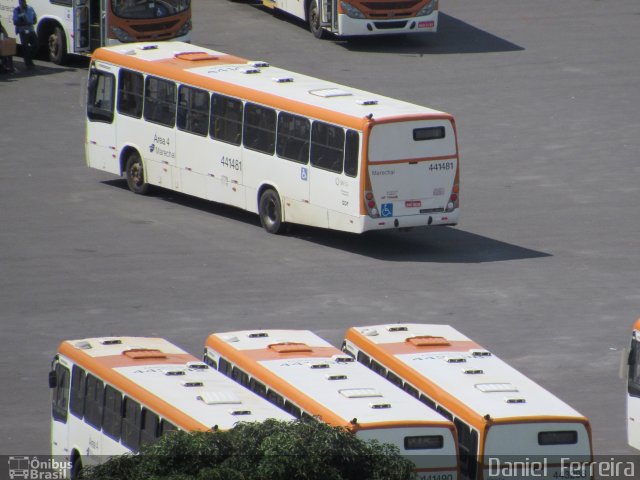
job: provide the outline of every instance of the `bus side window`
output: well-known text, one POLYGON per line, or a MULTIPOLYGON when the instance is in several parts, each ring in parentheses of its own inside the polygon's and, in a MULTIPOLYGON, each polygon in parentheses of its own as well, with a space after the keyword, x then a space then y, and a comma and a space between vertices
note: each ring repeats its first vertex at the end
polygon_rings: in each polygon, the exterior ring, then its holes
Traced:
POLYGON ((343 172, 345 133, 343 128, 318 121, 314 121, 312 126, 311 135, 311 150, 310 157, 312 165, 332 172, 339 173, 343 172))
POLYGON ((107 385, 104 392, 104 406, 103 429, 104 433, 116 441, 120 440, 121 431, 122 409, 122 394, 111 386, 107 385))
POLYGON ((277 138, 276 151, 278 156, 282 158, 304 164, 307 164, 309 160, 310 138, 310 122, 307 118, 291 114, 284 112, 280 112, 278 116, 277 138))
POLYGON ((163 418, 160 422, 159 429, 159 435, 161 436, 173 431, 177 431, 178 429, 175 425, 168 421, 164 419, 163 418))
POLYGON ((214 369, 217 370, 218 368, 216 361, 211 358, 206 354, 206 349, 203 360, 204 362, 205 363, 214 369))
POLYGON ((140 444, 142 445, 152 443, 160 436, 159 429, 159 417, 153 412, 145 408, 142 408, 141 415, 141 429, 140 444))
POLYGON ((247 103, 245 106, 245 115, 243 129, 243 146, 248 149, 255 150, 272 156, 275 150, 276 128, 276 114, 275 110, 257 104, 247 103))
POLYGON ((240 100, 217 94, 213 94, 211 102, 210 136, 217 140, 239 146, 242 141, 243 104, 240 100))
POLYGON ((359 133, 353 130, 347 130, 346 136, 344 166, 344 173, 350 177, 356 177, 358 173, 359 155, 359 133))
POLYGON ((102 428, 103 412, 104 386, 103 382, 92 375, 87 374, 86 385, 85 422, 99 430, 102 428))
POLYGON ((128 397, 124 397, 124 402, 122 424, 122 444, 134 451, 138 450, 140 443, 140 425, 141 409, 140 404, 128 397))
POLYGON ((273 390, 269 390, 266 397, 267 400, 277 406, 281 408, 284 408, 284 398, 273 390))
POLYGON ((114 75, 102 72, 96 70, 92 70, 89 77, 88 85, 87 108, 87 116, 90 121, 108 123, 112 123, 114 118, 115 80, 114 75))
POLYGON ((299 419, 302 417, 302 413, 301 409, 292 403, 287 400, 284 405, 284 410, 289 413, 296 418, 299 419))
POLYGON ((252 378, 249 383, 249 389, 258 395, 264 398, 266 397, 266 386, 260 382, 252 378))
POLYGON ((246 387, 249 387, 249 379, 248 374, 237 367, 233 366, 231 378, 242 385, 246 387))
POLYGON ((419 399, 420 401, 428 406, 433 409, 436 410, 436 406, 435 402, 428 397, 423 394, 420 394, 419 399))
POLYGON ((369 368, 371 368, 371 361, 370 357, 361 351, 358 351, 357 356, 357 361, 369 368))
POLYGON ((388 370, 386 377, 390 382, 397 386, 401 388, 403 388, 403 381, 396 375, 392 372, 388 370))
POLYGON ((437 406, 436 411, 446 418, 452 421, 453 419, 453 415, 449 411, 444 408, 440 406, 437 406))
POLYGON ((420 396, 418 390, 412 386, 408 383, 404 383, 403 387, 401 388, 414 397, 417 398, 420 396))
POLYGON ((629 395, 633 397, 640 397, 640 341, 634 338, 631 344, 631 348, 629 356, 629 363, 628 390, 629 395))
POLYGON ((177 129, 202 136, 206 136, 209 130, 209 103, 210 101, 208 92, 198 89, 181 85, 178 94, 177 129))
POLYGON ((143 74, 124 69, 121 69, 118 76, 118 89, 117 110, 119 113, 141 119, 143 106, 144 84, 144 79, 143 74))
POLYGON ((145 120, 163 125, 169 127, 174 127, 175 123, 176 109, 176 87, 175 83, 155 77, 147 76, 145 84, 145 96, 143 112, 145 120))
POLYGON ((70 400, 69 411, 75 416, 82 419, 84 415, 86 392, 86 372, 80 367, 74 364, 72 372, 70 400))
POLYGON ((374 360, 371 360, 371 369, 375 372, 384 377, 386 377, 386 370, 384 367, 374 360))
POLYGON ((220 357, 219 362, 219 371, 225 375, 229 377, 231 377, 232 371, 232 367, 231 363, 222 357, 220 357))
POLYGON ((52 402, 52 416, 54 420, 66 423, 67 419, 69 399, 70 375, 69 369, 57 362, 55 369, 57 380, 57 384, 53 391, 52 402))

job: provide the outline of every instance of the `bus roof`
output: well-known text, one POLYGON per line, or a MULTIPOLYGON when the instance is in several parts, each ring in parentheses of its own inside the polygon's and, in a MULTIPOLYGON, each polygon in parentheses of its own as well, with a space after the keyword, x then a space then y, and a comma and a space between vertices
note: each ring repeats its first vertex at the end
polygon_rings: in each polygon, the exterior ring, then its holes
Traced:
POLYGON ((481 418, 489 414, 493 422, 504 422, 549 419, 587 421, 577 411, 542 387, 449 325, 409 324, 390 324, 350 328, 347 332, 346 338, 360 346, 368 342, 372 348, 364 351, 374 357, 371 352, 380 352, 387 358, 392 358, 395 364, 391 367, 387 362, 381 362, 419 389, 432 394, 434 399, 440 403, 445 398, 461 407, 470 409, 481 418))
POLYGON ((427 117, 453 119, 450 115, 436 110, 275 67, 263 62, 254 62, 213 50, 180 42, 159 42, 125 44, 97 49, 92 56, 96 62, 107 62, 148 73, 263 104, 360 129, 370 120, 369 115, 378 122, 427 117))
POLYGON ((173 423, 185 430, 208 430, 216 426, 223 431, 229 429, 241 421, 261 421, 271 418, 291 420, 291 416, 250 392, 178 347, 162 338, 135 337, 102 337, 63 341, 59 348, 59 353, 173 423))
POLYGON ((436 425, 447 428, 451 425, 449 421, 416 399, 357 362, 310 331, 288 330, 260 330, 256 331, 242 331, 213 334, 207 339, 207 346, 244 370, 250 375, 270 386, 312 415, 318 415, 328 423, 349 426, 352 419, 357 419, 357 428, 363 429, 392 426, 402 423, 406 426, 436 425), (330 421, 335 415, 342 420, 330 421), (325 410, 332 411, 334 415, 326 414, 325 410))

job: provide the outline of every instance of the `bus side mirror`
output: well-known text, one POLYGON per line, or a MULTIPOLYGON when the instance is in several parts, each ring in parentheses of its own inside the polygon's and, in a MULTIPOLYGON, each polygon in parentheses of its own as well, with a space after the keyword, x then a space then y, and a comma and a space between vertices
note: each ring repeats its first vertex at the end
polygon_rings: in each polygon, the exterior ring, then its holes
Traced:
POLYGON ((621 352, 619 366, 619 377, 623 380, 627 381, 628 372, 628 368, 631 364, 630 349, 625 347, 621 352))
POLYGON ((53 370, 49 372, 48 378, 49 388, 56 388, 57 386, 57 375, 55 371, 56 370, 53 370))

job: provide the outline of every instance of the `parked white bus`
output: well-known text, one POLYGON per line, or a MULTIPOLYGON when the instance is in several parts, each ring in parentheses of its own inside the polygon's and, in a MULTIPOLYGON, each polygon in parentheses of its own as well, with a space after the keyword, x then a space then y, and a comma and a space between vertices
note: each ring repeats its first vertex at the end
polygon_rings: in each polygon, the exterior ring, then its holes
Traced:
POLYGON ((590 478, 587 469, 585 477, 568 470, 573 463, 590 462, 592 458, 590 422, 571 407, 518 371, 449 325, 403 324, 391 324, 352 328, 347 331, 342 349, 368 367, 453 421, 457 429, 462 474, 470 479, 529 478, 590 478), (538 466, 545 466, 545 476, 539 475, 538 466))
POLYGON ((258 213, 265 230, 277 234, 286 222, 359 233, 371 230, 457 224, 459 212, 459 173, 455 121, 449 114, 288 71, 184 43, 166 42, 109 47, 95 51, 89 72, 86 133, 86 159, 88 166, 126 177, 130 190, 144 195, 152 184, 258 213))
MULTIPOLYGON (((175 39, 182 41, 189 41, 191 28, 191 0, 29 0, 28 4, 33 7, 38 19, 35 29, 41 47, 47 49, 50 61, 59 64, 64 63, 68 54, 88 54, 100 47, 121 43, 175 39)), ((13 36, 13 10, 18 4, 18 0, 0 0, 0 18, 9 35, 13 36)), ((16 41, 20 43, 19 36, 16 41)))
POLYGON ((374 439, 397 446, 401 454, 414 461, 419 480, 452 480, 458 478, 455 429, 450 421, 379 377, 310 331, 290 330, 260 330, 219 333, 209 335, 205 347, 205 362, 296 417, 314 417, 331 425, 347 428, 363 440, 374 439))
POLYGON ((324 38, 330 33, 336 36, 353 36, 437 32, 439 0, 404 0, 400 1, 378 0, 306 0, 302 1, 280 0, 262 0, 263 5, 268 8, 280 10, 306 21, 311 31, 316 38, 324 38))
POLYGON ((176 346, 161 338, 133 337, 106 337, 63 341, 53 360, 49 381, 52 393, 51 443, 53 455, 64 457, 71 468, 64 478, 76 478, 84 465, 95 464, 110 456, 138 450, 141 445, 154 441, 168 431, 179 429, 187 431, 228 430, 241 421, 263 421, 269 418, 293 421, 293 417, 235 383, 176 346))
POLYGON ((628 352, 627 391, 627 397, 626 401, 627 407, 627 432, 628 444, 636 449, 640 449, 640 318, 634 324, 631 339, 630 349, 628 352))

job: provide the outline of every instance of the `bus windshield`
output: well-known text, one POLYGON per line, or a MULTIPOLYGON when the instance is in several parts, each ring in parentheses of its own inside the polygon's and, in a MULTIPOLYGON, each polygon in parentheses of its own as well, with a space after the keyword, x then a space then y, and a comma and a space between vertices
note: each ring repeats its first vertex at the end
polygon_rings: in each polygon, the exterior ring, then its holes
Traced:
POLYGON ((121 18, 130 19, 151 19, 167 17, 183 12, 189 9, 190 5, 190 0, 111 0, 112 10, 115 15, 121 18))

